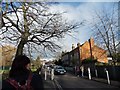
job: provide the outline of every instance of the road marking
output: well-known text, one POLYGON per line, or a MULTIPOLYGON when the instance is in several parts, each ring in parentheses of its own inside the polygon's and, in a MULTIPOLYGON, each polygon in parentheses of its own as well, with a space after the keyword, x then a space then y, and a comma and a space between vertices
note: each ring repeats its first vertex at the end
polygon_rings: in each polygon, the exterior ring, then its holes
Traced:
POLYGON ((54 79, 55 83, 59 90, 63 90, 61 86, 58 82, 58 81, 54 79))

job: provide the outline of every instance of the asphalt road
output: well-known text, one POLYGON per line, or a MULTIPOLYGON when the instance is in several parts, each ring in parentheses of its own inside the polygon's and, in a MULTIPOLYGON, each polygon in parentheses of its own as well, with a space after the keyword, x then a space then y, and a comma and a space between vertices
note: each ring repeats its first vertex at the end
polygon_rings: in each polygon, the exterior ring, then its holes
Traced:
POLYGON ((0 90, 1 90, 2 86, 2 74, 0 74, 0 90))
POLYGON ((107 88, 118 89, 116 88, 120 89, 118 87, 112 86, 104 83, 98 82, 91 80, 85 79, 80 77, 74 76, 70 74, 67 73, 66 75, 55 75, 55 77, 56 83, 57 83, 59 88, 61 88, 61 90, 63 90, 69 88, 73 89, 76 88, 85 88, 83 89, 88 88, 88 89, 91 88, 97 88, 97 90, 100 90, 104 88, 106 89, 107 88))

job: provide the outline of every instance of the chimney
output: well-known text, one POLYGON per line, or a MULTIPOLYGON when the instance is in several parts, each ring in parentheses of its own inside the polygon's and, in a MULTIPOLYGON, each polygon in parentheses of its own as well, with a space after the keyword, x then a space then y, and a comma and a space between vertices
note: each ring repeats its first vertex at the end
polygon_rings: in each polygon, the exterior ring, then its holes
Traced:
POLYGON ((72 46, 72 50, 76 48, 75 47, 73 43, 72 46))
POLYGON ((80 45, 80 43, 77 43, 77 47, 81 46, 80 45))

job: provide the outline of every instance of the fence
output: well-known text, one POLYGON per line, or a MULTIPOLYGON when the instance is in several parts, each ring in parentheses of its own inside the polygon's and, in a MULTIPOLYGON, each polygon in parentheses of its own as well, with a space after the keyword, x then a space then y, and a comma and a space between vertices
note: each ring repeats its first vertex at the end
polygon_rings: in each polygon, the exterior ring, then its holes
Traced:
POLYGON ((120 74, 120 66, 96 66, 97 71, 98 73, 98 77, 101 78, 106 78, 105 69, 108 70, 109 76, 111 81, 112 80, 120 81, 120 76, 119 78, 120 74))
MULTIPOLYGON (((88 68, 90 68, 91 77, 94 77, 103 78, 107 79, 107 75, 106 71, 108 71, 109 76, 110 80, 120 81, 120 66, 98 66, 88 65, 84 65, 84 73, 83 71, 84 76, 89 76, 88 72, 88 68)), ((66 67, 66 70, 69 72, 74 74, 74 67, 66 67)))

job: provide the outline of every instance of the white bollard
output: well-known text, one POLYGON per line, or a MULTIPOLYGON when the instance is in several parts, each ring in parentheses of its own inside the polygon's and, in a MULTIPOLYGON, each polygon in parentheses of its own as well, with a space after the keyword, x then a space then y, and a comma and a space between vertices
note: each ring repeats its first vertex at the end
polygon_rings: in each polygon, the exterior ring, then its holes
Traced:
POLYGON ((11 70, 11 67, 9 67, 9 70, 11 70))
POLYGON ((88 73, 90 81, 91 79, 91 77, 90 68, 88 68, 88 73))
POLYGON ((47 70, 45 68, 45 81, 47 78, 47 70))
POLYGON ((82 75, 83 78, 84 76, 84 69, 85 68, 81 67, 82 75))
POLYGON ((54 69, 52 69, 51 74, 51 80, 55 79, 54 78, 54 69))
POLYGON ((41 73, 41 71, 39 71, 39 76, 41 73))
POLYGON ((110 82, 108 70, 106 70, 107 78, 108 84, 110 84, 110 82))
POLYGON ((97 70, 95 68, 95 73, 96 77, 98 77, 97 70))

